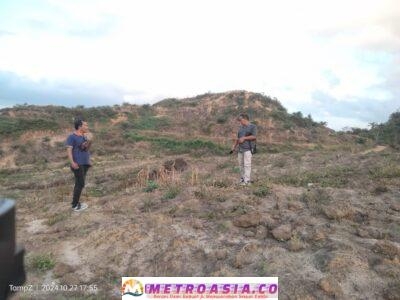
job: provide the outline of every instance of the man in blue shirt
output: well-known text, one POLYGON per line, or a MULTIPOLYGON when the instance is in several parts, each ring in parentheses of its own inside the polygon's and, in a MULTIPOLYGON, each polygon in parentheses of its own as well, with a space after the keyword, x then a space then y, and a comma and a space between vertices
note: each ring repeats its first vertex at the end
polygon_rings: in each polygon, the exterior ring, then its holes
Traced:
POLYGON ((70 162, 70 166, 71 170, 74 174, 75 178, 75 184, 73 193, 72 208, 75 211, 80 211, 85 209, 89 206, 87 204, 79 202, 82 191, 85 185, 85 180, 87 172, 91 165, 90 160, 90 156, 89 149, 91 145, 91 142, 88 138, 89 129, 88 128, 88 123, 82 119, 77 118, 74 123, 75 131, 69 135, 66 142, 68 158, 70 162))
POLYGON ((241 177, 240 182, 241 185, 250 185, 251 167, 251 163, 252 155, 254 151, 257 132, 256 125, 249 123, 249 116, 243 113, 238 116, 237 120, 240 124, 238 132, 236 141, 232 147, 231 152, 233 152, 238 146, 238 157, 240 172, 241 177))

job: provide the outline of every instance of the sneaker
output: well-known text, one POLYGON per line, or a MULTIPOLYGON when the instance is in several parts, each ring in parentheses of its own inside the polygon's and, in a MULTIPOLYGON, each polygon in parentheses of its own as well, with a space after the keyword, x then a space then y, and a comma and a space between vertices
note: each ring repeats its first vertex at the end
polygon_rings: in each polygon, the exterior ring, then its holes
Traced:
POLYGON ((237 183, 240 184, 244 183, 244 179, 242 178, 239 179, 241 180, 237 183))
POLYGON ((251 182, 249 181, 244 181, 239 184, 242 186, 247 186, 251 185, 251 182))
POLYGON ((85 203, 78 203, 74 208, 73 206, 73 210, 78 212, 86 209, 87 207, 88 209, 88 205, 85 203))

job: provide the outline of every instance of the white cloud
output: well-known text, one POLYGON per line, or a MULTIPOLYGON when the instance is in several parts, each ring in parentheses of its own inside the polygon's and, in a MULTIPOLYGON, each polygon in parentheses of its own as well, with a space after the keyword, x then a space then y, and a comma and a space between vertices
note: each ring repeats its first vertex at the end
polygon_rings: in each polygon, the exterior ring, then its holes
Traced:
POLYGON ((327 122, 327 126, 330 128, 338 131, 343 130, 347 127, 350 128, 366 128, 370 125, 369 124, 368 122, 364 122, 354 118, 337 117, 331 116, 325 116, 323 119, 319 120, 321 118, 316 118, 317 121, 323 121, 327 122))
POLYGON ((393 101, 399 90, 387 89, 389 82, 394 88, 393 79, 399 68, 395 62, 400 45, 400 7, 395 1, 349 0, 324 1, 310 0, 300 1, 215 1, 153 0, 145 1, 125 0, 107 1, 103 0, 69 1, 37 1, 40 5, 29 10, 16 9, 0 22, 0 31, 14 33, 0 36, 0 71, 10 71, 37 81, 44 79, 58 82, 64 80, 97 84, 111 85, 125 91, 127 101, 156 101, 164 97, 186 97, 209 91, 214 92, 241 89, 264 93, 276 97, 291 110, 299 110, 308 105, 318 104, 312 95, 318 89, 344 105, 362 98, 373 98, 381 102, 393 101))

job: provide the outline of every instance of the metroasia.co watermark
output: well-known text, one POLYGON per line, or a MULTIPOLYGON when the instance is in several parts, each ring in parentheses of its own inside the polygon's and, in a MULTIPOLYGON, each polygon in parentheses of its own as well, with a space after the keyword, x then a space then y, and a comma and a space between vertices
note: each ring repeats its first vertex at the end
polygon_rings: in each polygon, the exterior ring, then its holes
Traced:
POLYGON ((156 277, 122 277, 121 294, 123 300, 130 299, 219 299, 278 299, 278 277, 166 277, 162 278, 156 277))

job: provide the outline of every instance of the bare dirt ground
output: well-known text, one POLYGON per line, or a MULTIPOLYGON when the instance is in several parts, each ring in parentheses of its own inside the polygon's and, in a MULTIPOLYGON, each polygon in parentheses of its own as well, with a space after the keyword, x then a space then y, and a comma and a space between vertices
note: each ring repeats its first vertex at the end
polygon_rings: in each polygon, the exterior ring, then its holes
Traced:
POLYGON ((27 284, 39 284, 96 285, 97 290, 18 293, 10 299, 120 299, 121 276, 279 276, 280 299, 400 299, 400 155, 388 148, 371 151, 323 150, 257 154, 253 159, 253 185, 246 187, 237 186, 238 174, 235 156, 217 157, 204 157, 180 156, 189 164, 186 170, 167 174, 151 182, 140 180, 140 174, 162 169, 163 162, 177 157, 156 156, 143 158, 95 158, 95 164, 89 172, 82 199, 90 208, 80 213, 72 212, 70 206, 73 178, 69 169, 59 164, 49 165, 45 168, 26 167, 6 169, 1 175, 0 194, 17 200, 17 239, 26 249, 27 284))

